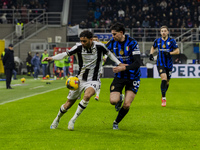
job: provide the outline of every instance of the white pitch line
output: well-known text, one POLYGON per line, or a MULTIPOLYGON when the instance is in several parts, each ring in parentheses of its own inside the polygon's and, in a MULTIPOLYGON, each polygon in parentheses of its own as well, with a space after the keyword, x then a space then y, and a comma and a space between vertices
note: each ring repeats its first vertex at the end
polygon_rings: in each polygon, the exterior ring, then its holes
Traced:
POLYGON ((45 86, 38 86, 36 87, 30 88, 31 90, 34 89, 40 88, 45 86))
POLYGON ((0 103, 0 105, 6 104, 7 103, 16 101, 22 99, 31 97, 37 95, 42 94, 53 91, 59 89, 63 88, 65 87, 60 87, 58 88, 57 88, 46 91, 39 93, 34 94, 23 97, 11 100, 4 102, 0 103))

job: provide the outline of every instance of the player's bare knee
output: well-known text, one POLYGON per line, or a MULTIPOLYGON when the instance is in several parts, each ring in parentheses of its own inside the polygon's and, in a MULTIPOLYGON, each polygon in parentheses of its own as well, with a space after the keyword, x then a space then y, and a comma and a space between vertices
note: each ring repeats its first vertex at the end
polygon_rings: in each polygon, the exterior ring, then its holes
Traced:
POLYGON ((118 100, 115 98, 111 98, 110 96, 110 103, 113 105, 117 104, 118 100))
POLYGON ((124 109, 129 109, 131 104, 132 103, 124 103, 123 106, 124 109))

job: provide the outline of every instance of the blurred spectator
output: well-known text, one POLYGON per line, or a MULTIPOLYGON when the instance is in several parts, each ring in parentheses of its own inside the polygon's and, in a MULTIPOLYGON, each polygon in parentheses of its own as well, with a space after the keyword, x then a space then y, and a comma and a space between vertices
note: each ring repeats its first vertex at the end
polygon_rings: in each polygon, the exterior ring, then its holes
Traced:
POLYGON ((111 21, 108 16, 106 20, 105 19, 106 27, 107 28, 109 28, 111 24, 111 21))
POLYGON ((192 28, 193 27, 193 23, 189 17, 187 20, 187 26, 188 28, 192 28))
POLYGON ((85 21, 81 21, 81 23, 79 25, 80 28, 83 29, 87 27, 85 21))
POLYGON ((4 2, 2 8, 3 9, 8 9, 8 7, 6 3, 7 2, 4 2))
POLYGON ((99 21, 95 19, 94 20, 92 23, 92 28, 98 28, 99 26, 99 21))
POLYGON ((125 14, 124 9, 123 11, 121 7, 118 12, 118 17, 125 17, 125 14))
POLYGON ((162 2, 160 4, 161 9, 166 9, 167 7, 167 2, 164 0, 162 0, 162 2))
POLYGON ((149 6, 146 4, 145 4, 142 9, 142 11, 149 11, 149 6))
POLYGON ((98 7, 94 13, 95 20, 96 18, 98 21, 101 15, 101 11, 100 13, 99 9, 98 7))
POLYGON ((143 28, 149 28, 149 19, 148 21, 149 16, 145 17, 145 20, 143 20, 142 25, 143 28))
POLYGON ((3 24, 7 24, 7 20, 6 15, 8 14, 4 13, 3 14, 1 17, 1 23, 3 24))
POLYGON ((20 19, 21 21, 21 15, 19 11, 17 9, 14 14, 14 18, 15 22, 16 25, 19 21, 20 19))

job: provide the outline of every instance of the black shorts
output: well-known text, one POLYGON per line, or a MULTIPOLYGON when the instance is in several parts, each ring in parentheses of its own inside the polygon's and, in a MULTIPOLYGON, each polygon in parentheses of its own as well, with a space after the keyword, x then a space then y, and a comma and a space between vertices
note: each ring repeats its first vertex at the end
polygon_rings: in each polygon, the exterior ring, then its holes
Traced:
POLYGON ((157 66, 157 71, 158 69, 159 77, 162 73, 166 73, 167 75, 167 79, 170 79, 171 78, 172 70, 163 66, 157 66))
POLYGON ((110 92, 118 92, 122 93, 123 88, 125 87, 125 91, 130 90, 134 92, 136 94, 139 88, 140 83, 140 79, 133 80, 129 79, 122 79, 115 77, 112 83, 111 84, 110 88, 110 92))

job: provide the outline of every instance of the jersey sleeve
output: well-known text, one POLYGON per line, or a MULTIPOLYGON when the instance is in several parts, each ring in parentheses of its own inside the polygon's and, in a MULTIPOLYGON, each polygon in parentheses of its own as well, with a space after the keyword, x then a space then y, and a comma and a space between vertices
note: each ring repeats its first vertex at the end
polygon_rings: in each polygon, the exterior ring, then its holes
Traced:
POLYGON ((158 47, 157 43, 158 39, 155 39, 153 45, 154 48, 157 48, 158 47))
POLYGON ((178 45, 174 39, 172 39, 172 43, 173 49, 174 49, 178 48, 178 45))
POLYGON ((112 48, 112 40, 110 40, 106 45, 106 46, 110 51, 112 48))
POLYGON ((133 45, 130 46, 132 53, 133 56, 138 55, 140 55, 140 51, 138 43, 135 41, 133 45))

